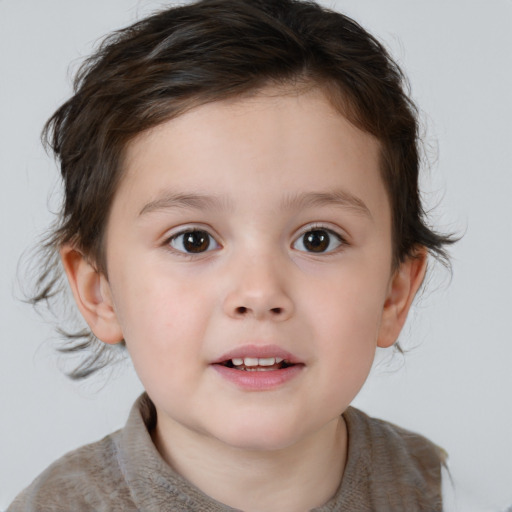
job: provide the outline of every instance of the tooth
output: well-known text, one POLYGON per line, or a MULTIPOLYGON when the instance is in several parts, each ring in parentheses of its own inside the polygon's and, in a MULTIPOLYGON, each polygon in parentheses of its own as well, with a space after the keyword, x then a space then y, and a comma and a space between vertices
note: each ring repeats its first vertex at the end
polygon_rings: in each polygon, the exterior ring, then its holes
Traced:
POLYGON ((244 364, 244 360, 241 358, 233 358, 232 360, 232 364, 235 366, 242 366, 240 365, 244 364))
POLYGON ((248 357, 244 358, 243 362, 245 366, 257 366, 258 364, 258 358, 253 358, 248 357))
POLYGON ((259 366, 271 366, 275 364, 276 363, 276 359, 274 358, 259 358, 258 361, 259 366))
POLYGON ((277 364, 281 363, 284 359, 277 357, 275 359, 275 363, 277 364))

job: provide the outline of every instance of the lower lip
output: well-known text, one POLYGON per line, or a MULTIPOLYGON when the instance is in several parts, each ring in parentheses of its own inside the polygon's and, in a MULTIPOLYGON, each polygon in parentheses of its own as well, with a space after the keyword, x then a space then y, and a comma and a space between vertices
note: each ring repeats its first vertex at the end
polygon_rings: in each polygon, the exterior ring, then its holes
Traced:
POLYGON ((233 383, 240 388, 250 391, 262 391, 275 389, 290 381, 300 373, 305 366, 301 364, 297 364, 283 369, 264 371, 249 371, 239 370, 218 364, 213 365, 213 367, 223 378, 233 383))

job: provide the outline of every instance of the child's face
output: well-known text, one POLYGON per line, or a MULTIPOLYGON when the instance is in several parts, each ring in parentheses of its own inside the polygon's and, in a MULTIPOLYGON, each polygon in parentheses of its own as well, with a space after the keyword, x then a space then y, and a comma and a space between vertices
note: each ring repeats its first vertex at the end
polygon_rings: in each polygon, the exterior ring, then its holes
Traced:
POLYGON ((319 91, 281 96, 275 93, 252 98, 207 104, 141 135, 129 145, 125 165, 126 173, 113 202, 106 238, 108 284, 102 283, 102 300, 112 300, 115 313, 110 324, 117 323, 142 382, 156 406, 160 428, 178 428, 195 435, 200 433, 232 446, 261 449, 284 448, 335 421, 354 398, 369 373, 377 344, 391 345, 404 321, 394 318, 395 285, 393 280, 390 206, 379 172, 379 143, 353 126, 330 106, 319 91), (296 364, 286 369, 251 371, 224 366, 228 359, 259 358, 286 358, 296 364))

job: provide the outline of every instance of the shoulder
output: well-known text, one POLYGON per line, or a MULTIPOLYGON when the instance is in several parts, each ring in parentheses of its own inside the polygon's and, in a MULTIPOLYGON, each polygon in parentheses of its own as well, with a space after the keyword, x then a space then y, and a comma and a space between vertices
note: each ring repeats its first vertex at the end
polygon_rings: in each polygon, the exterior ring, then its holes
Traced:
POLYGON ((65 455, 51 465, 32 482, 15 500, 9 508, 8 512, 34 511, 41 512, 57 512, 73 510, 88 511, 102 511, 129 510, 126 505, 130 503, 129 491, 125 483, 117 457, 119 431, 97 442, 84 446, 65 455))
POLYGON ((351 463, 353 473, 363 475, 371 489, 372 494, 378 495, 385 494, 387 499, 396 494, 397 503, 407 502, 416 503, 423 502, 432 508, 425 508, 419 505, 415 508, 396 508, 402 510, 441 510, 441 469, 446 463, 447 456, 445 451, 427 438, 386 421, 370 417, 358 409, 350 407, 344 414, 349 438, 347 467, 351 463))
POLYGON ((446 462, 447 454, 443 449, 422 435, 408 430, 386 421, 371 417, 356 408, 350 407, 344 414, 348 430, 352 435, 354 441, 367 444, 377 455, 382 455, 392 453, 396 456, 418 463, 423 466, 432 465, 438 468, 446 462))

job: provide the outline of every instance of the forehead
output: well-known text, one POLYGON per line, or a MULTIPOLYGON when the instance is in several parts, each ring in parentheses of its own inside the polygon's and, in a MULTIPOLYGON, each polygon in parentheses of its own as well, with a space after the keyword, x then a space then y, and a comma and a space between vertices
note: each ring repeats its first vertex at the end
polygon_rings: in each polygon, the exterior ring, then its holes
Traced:
POLYGON ((127 146, 124 162, 124 176, 116 196, 130 194, 130 203, 142 208, 169 190, 178 194, 191 192, 218 197, 228 207, 243 190, 245 196, 245 206, 268 206, 267 200, 286 202, 283 196, 292 197, 307 191, 316 192, 341 191, 358 198, 371 210, 388 209, 387 198, 380 176, 380 144, 373 136, 355 127, 329 103, 321 90, 296 91, 268 88, 251 97, 220 101, 203 105, 139 135, 127 146))

